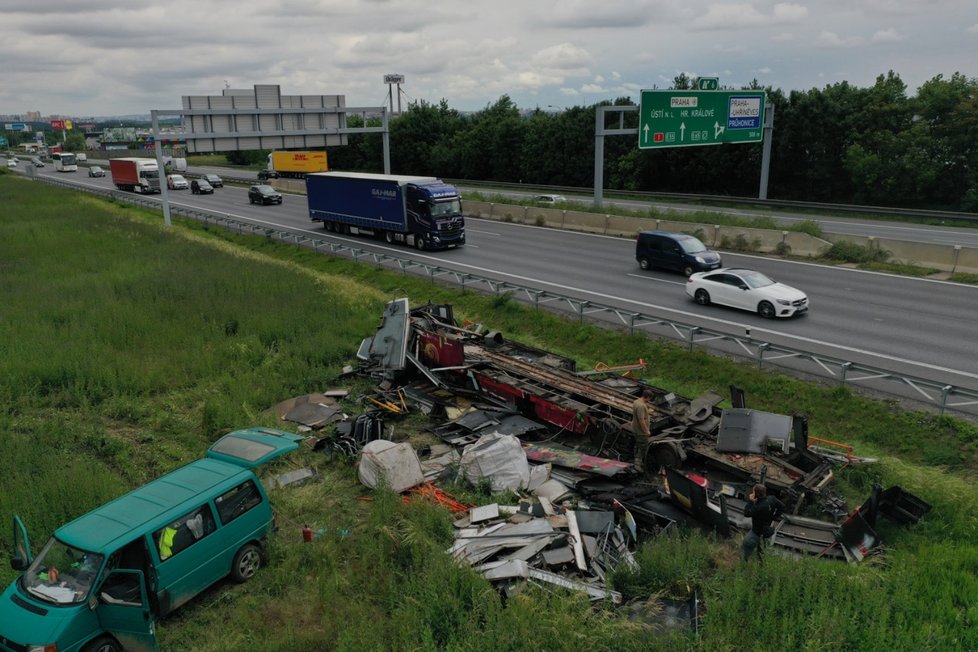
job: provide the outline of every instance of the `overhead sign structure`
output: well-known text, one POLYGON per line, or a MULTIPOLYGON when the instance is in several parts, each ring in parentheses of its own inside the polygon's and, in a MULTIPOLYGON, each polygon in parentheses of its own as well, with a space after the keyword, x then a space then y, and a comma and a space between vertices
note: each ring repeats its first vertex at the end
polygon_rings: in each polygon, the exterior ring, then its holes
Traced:
POLYGON ((760 91, 642 90, 641 95, 639 126, 639 149, 646 149, 761 142, 763 138, 763 124, 766 94, 760 91))
POLYGON ((27 123, 5 123, 3 128, 7 131, 28 131, 29 129, 27 123))

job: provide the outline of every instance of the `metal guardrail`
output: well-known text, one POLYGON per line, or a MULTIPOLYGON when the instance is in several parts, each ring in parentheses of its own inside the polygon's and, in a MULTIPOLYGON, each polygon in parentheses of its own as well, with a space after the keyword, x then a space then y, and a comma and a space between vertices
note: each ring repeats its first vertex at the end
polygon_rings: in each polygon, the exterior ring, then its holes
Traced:
MULTIPOLYGON (((213 212, 171 206, 171 213, 215 225, 240 234, 258 235, 337 256, 346 256, 356 262, 365 262, 404 273, 417 273, 434 281, 442 281, 459 286, 462 290, 471 289, 497 295, 510 295, 539 309, 547 308, 559 313, 573 315, 581 322, 586 318, 633 333, 638 332, 682 341, 691 352, 697 345, 755 361, 760 370, 766 365, 799 370, 805 373, 838 381, 840 385, 866 386, 878 380, 912 390, 911 397, 938 410, 942 417, 948 408, 974 416, 961 408, 978 405, 978 390, 942 381, 898 372, 875 366, 746 337, 738 336, 687 323, 578 298, 533 287, 451 269, 384 253, 259 225, 213 212), (784 361, 800 363, 793 368, 784 361)), ((160 202, 129 193, 84 188, 56 179, 37 176, 38 180, 116 200, 136 204, 154 211, 163 211, 160 202)))
MULTIPOLYGON (((770 208, 790 208, 802 210, 823 210, 874 216, 907 217, 941 219, 978 223, 978 214, 963 212, 841 204, 741 197, 646 191, 633 191, 605 189, 605 199, 625 199, 643 201, 652 201, 659 199, 718 205, 727 205, 760 206, 770 208)), ((540 192, 588 194, 593 195, 595 189, 586 187, 544 186, 488 181, 457 180, 445 179, 455 185, 527 192, 531 193, 540 192)))

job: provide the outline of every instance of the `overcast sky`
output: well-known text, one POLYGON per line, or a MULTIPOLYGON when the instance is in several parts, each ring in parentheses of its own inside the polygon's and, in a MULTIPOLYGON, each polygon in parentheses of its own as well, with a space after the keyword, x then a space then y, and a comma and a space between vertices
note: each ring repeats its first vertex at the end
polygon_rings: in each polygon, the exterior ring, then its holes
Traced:
POLYGON ((628 95, 638 103, 641 88, 668 88, 677 74, 719 77, 721 84, 736 88, 753 80, 785 91, 817 88, 843 81, 865 88, 891 69, 902 78, 912 96, 921 83, 939 74, 978 77, 978 0, 797 0, 793 1, 623 0, 165 0, 2 0, 0 19, 0 115, 32 111, 82 117, 149 113, 150 109, 179 108, 183 95, 218 95, 226 85, 239 90, 258 84, 279 84, 283 94, 345 94, 347 106, 377 106, 386 102, 385 73, 404 74, 402 101, 446 102, 458 110, 480 110, 508 94, 519 108, 570 107, 628 95))

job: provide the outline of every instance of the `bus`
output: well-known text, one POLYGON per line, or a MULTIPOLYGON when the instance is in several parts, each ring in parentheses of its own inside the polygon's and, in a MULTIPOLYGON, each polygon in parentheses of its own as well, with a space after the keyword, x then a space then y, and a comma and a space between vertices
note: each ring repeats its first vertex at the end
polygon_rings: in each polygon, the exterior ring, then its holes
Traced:
POLYGON ((57 152, 52 154, 53 161, 55 170, 59 172, 77 172, 77 165, 76 156, 72 153, 57 152))

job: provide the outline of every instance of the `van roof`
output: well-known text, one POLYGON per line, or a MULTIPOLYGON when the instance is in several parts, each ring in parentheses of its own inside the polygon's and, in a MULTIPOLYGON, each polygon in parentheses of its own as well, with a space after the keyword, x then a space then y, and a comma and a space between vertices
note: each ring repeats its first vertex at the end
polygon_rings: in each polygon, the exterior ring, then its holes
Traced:
POLYGON ((107 553, 148 530, 154 530, 181 516, 191 507, 187 502, 196 499, 200 502, 206 493, 219 491, 222 485, 229 489, 253 476, 252 472, 238 465, 218 460, 205 458, 186 465, 81 516, 56 530, 55 537, 71 546, 90 551, 107 553))
POLYGON ((667 236, 676 239, 698 239, 694 236, 679 232, 672 232, 660 230, 641 231, 641 235, 652 235, 667 236))

